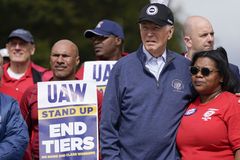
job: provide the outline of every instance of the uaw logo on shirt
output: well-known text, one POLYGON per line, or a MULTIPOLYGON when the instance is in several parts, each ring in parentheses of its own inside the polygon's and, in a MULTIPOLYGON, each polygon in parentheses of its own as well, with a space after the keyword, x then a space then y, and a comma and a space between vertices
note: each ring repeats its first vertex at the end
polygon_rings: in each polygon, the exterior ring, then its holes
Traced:
POLYGON ((217 110, 218 112, 218 109, 213 108, 209 108, 203 115, 202 119, 205 121, 211 120, 212 116, 212 115, 216 113, 217 110))
POLYGON ((173 91, 182 92, 183 92, 184 86, 183 82, 182 81, 178 79, 174 79, 172 82, 172 84, 171 84, 174 89, 173 91))
POLYGON ((158 12, 158 8, 156 6, 152 5, 148 7, 146 11, 147 14, 150 15, 156 15, 158 12))

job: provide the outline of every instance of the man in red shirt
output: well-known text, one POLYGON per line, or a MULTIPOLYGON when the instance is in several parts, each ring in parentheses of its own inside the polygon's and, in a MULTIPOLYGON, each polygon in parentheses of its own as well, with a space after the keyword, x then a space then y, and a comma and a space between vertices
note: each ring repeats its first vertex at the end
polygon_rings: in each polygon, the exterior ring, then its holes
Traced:
POLYGON ((10 96, 17 100, 19 103, 21 99, 21 93, 10 87, 6 86, 5 85, 1 83, 1 78, 3 74, 3 62, 4 64, 3 60, 4 61, 2 56, 0 54, 0 92, 10 96))
MULTIPOLYGON (((51 50, 50 61, 50 65, 52 73, 53 73, 52 76, 48 75, 48 80, 53 81, 76 80, 78 79, 75 75, 76 70, 79 63, 80 62, 79 55, 78 47, 72 41, 68 40, 58 40, 53 46, 51 50)), ((39 135, 38 130, 39 132, 38 125, 38 110, 37 85, 35 85, 27 89, 22 98, 20 105, 23 116, 27 124, 29 129, 30 141, 28 148, 25 153, 24 160, 29 160, 33 157, 34 160, 39 158, 39 135)), ((99 91, 97 96, 98 100, 98 111, 99 117, 100 119, 102 100, 102 95, 99 91)))
POLYGON ((22 94, 28 87, 37 82, 41 81, 41 75, 44 70, 45 72, 45 68, 42 67, 35 64, 31 61, 31 57, 34 53, 35 51, 35 47, 34 40, 32 35, 29 31, 22 29, 17 29, 13 31, 12 31, 8 37, 6 47, 8 51, 10 60, 11 61, 3 66, 3 71, 2 84, 6 85, 6 86, 14 88, 14 89, 22 94))

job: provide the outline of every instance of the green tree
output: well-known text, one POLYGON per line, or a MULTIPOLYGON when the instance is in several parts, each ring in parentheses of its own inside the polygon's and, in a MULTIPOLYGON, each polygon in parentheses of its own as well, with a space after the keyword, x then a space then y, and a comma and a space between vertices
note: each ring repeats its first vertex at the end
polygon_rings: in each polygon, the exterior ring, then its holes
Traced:
MULTIPOLYGON (((82 0, 36 0, 32 1, 26 0, 0 0, 0 18, 2 22, 1 24, 0 37, 0 45, 2 49, 5 45, 8 34, 14 29, 19 28, 24 28, 30 30, 34 37, 37 49, 33 59, 38 64, 48 67, 50 49, 54 42, 60 39, 65 38, 69 39, 76 43, 79 47, 80 52, 81 62, 88 60, 94 60, 94 55, 92 47, 88 39, 84 38, 83 34, 86 29, 94 28, 98 21, 102 19, 109 19, 117 21, 123 26, 125 33, 125 49, 128 53, 134 51, 140 43, 139 31, 137 22, 140 9, 150 1, 146 0, 133 1, 125 0, 103 0, 99 1, 95 0, 86 1, 82 0)), ((181 41, 178 29, 180 25, 176 20, 175 26, 177 27, 173 38, 169 44, 169 48, 176 51, 181 50, 181 41)))

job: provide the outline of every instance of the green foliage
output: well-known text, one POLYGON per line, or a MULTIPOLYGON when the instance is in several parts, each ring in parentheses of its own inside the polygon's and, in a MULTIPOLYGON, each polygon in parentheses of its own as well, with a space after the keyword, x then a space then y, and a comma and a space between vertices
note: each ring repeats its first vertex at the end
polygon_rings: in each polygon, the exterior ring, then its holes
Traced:
MULTIPOLYGON (((69 39, 76 43, 79 47, 81 59, 81 62, 94 59, 93 50, 90 41, 83 36, 84 31, 90 28, 94 28, 98 21, 102 19, 109 19, 117 21, 123 26, 125 33, 125 49, 128 53, 133 51, 140 45, 140 39, 137 22, 140 9, 150 1, 146 0, 133 1, 125 0, 92 0, 88 1, 82 0, 36 0, 32 1, 26 0, 0 0, 0 17, 1 21, 0 40, 0 46, 2 49, 5 45, 7 37, 12 30, 18 28, 24 28, 30 30, 34 37, 37 49, 33 58, 35 62, 46 67, 48 67, 50 49, 54 42, 64 38, 69 39)), ((178 32, 175 32, 174 36, 169 45, 169 49, 178 50, 181 48, 179 36, 178 32)), ((177 27, 180 24, 176 23, 177 27)))

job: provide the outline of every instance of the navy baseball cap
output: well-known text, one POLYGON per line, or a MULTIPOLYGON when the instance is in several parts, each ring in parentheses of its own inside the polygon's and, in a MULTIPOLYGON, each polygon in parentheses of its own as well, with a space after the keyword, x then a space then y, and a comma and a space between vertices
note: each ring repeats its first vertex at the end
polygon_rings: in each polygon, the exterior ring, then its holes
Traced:
POLYGON ((90 38, 94 36, 102 36, 107 37, 111 35, 117 36, 118 37, 122 39, 124 39, 124 35, 123 28, 117 23, 113 21, 104 19, 105 20, 100 21, 95 28, 96 29, 89 29, 84 32, 84 36, 87 38, 90 38))
POLYGON ((8 37, 7 41, 9 42, 10 39, 15 38, 19 38, 29 43, 34 43, 34 40, 32 35, 28 30, 22 29, 15 29, 17 30, 13 30, 8 37))
POLYGON ((154 23, 160 26, 169 25, 173 25, 174 23, 174 19, 172 11, 165 5, 164 4, 156 3, 151 3, 142 8, 142 9, 140 13, 138 23, 141 23, 143 21, 149 21, 154 23))

